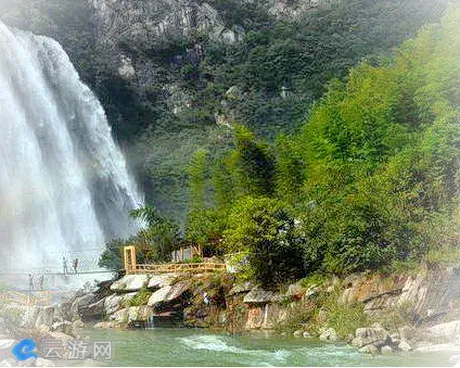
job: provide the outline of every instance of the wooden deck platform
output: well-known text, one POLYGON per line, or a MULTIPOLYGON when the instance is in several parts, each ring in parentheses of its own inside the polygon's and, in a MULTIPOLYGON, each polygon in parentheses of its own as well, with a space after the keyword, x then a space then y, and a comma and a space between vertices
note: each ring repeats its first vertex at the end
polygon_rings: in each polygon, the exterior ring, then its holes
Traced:
POLYGON ((226 270, 225 264, 213 263, 176 263, 174 264, 137 264, 135 268, 128 267, 126 271, 127 274, 155 274, 178 273, 192 273, 194 274, 205 273, 222 272, 226 270))

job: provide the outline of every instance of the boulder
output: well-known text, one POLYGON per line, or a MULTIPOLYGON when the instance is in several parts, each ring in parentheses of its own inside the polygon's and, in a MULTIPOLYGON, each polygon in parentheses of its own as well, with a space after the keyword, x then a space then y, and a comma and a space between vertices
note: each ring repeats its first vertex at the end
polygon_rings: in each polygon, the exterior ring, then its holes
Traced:
POLYGON ((137 306, 129 307, 128 310, 128 322, 134 322, 139 321, 143 322, 146 321, 154 315, 153 310, 152 308, 148 306, 143 305, 141 306, 137 306))
MULTIPOLYGON (((125 308, 114 313, 110 317, 115 324, 128 324, 134 322, 145 322, 154 315, 152 307, 146 306, 134 306, 132 307, 125 308)), ((96 328, 110 328, 115 327, 110 325, 102 325, 98 324, 96 328)))
POLYGON ((74 341, 75 340, 74 337, 73 337, 62 332, 52 331, 47 333, 48 337, 53 340, 59 340, 63 342, 64 344, 68 344, 70 341, 74 341))
POLYGON ((39 315, 41 311, 41 307, 37 306, 33 306, 31 307, 27 307, 24 312, 22 319, 21 325, 27 328, 31 328, 35 327, 37 321, 38 315, 39 315))
POLYGON ((16 340, 12 339, 2 339, 4 340, 0 340, 0 351, 5 350, 10 350, 17 342, 16 340))
POLYGON ((250 291, 254 288, 254 284, 250 282, 247 282, 243 283, 235 284, 229 292, 229 294, 230 296, 243 293, 246 293, 250 291))
POLYGON ((157 307, 163 304, 169 303, 179 299, 183 294, 189 290, 189 283, 185 281, 182 281, 177 284, 166 286, 158 290, 151 295, 148 302, 148 306, 157 307))
POLYGON ((53 326, 54 307, 50 306, 46 306, 48 307, 41 307, 38 314, 35 324, 37 328, 43 327, 47 327, 51 328, 52 324, 53 326))
POLYGON ((415 331, 415 329, 409 326, 404 326, 398 329, 399 340, 400 339, 410 340, 414 335, 415 331))
POLYGON ((460 347, 459 345, 454 343, 434 344, 432 342, 426 341, 420 341, 422 342, 418 342, 416 348, 413 349, 414 351, 424 353, 437 353, 439 352, 446 353, 446 352, 459 354, 460 352, 460 347))
POLYGON ((64 333, 68 335, 72 335, 73 333, 73 323, 69 321, 65 321, 61 322, 54 322, 50 330, 64 333))
POLYGON ((326 329, 322 334, 321 332, 320 339, 322 341, 328 341, 335 342, 339 341, 339 338, 336 332, 333 328, 328 328, 330 329, 326 329))
POLYGON ((411 351, 413 349, 411 345, 405 340, 401 340, 401 341, 398 346, 398 349, 405 352, 411 351))
POLYGON ((96 302, 96 295, 93 293, 88 293, 76 298, 72 304, 70 310, 71 316, 72 314, 72 319, 76 319, 80 318, 81 313, 88 308, 88 306, 96 302))
POLYGON ((177 275, 173 274, 165 274, 163 275, 156 275, 151 277, 148 283, 147 288, 154 290, 157 290, 166 286, 168 286, 172 285, 177 275))
POLYGON ((101 321, 103 322, 99 322, 94 325, 93 328, 100 329, 110 329, 115 328, 115 323, 112 321, 101 321))
POLYGON ((391 354, 393 352, 393 348, 391 346, 387 345, 386 345, 381 348, 381 353, 384 354, 391 354))
POLYGON ((123 303, 128 300, 135 296, 137 292, 131 292, 133 293, 119 294, 114 294, 110 295, 104 299, 104 311, 105 315, 110 315, 123 308, 123 303))
POLYGON ((294 337, 298 338, 302 337, 302 331, 300 330, 298 330, 294 332, 293 335, 294 337))
POLYGON ((398 333, 394 333, 390 335, 391 340, 393 344, 399 344, 399 343, 401 340, 400 335, 398 333))
POLYGON ((54 309, 53 320, 53 322, 62 322, 66 320, 62 306, 63 305, 56 305, 54 309))
POLYGON ((87 308, 80 314, 82 314, 84 319, 87 320, 93 319, 100 318, 104 315, 105 311, 104 306, 105 299, 102 299, 98 301, 87 306, 87 308))
POLYGON ((379 354, 379 350, 375 345, 371 344, 369 344, 359 349, 359 352, 369 354, 375 355, 379 354))
POLYGON ((391 339, 389 333, 384 329, 379 326, 368 328, 358 328, 355 334, 356 338, 352 341, 352 345, 359 348, 372 344, 377 347, 386 345, 391 343, 391 339))
POLYGON ((305 338, 313 338, 313 336, 308 332, 303 332, 302 336, 305 338))
POLYGON ((126 275, 119 280, 115 281, 110 287, 111 290, 117 292, 121 293, 138 291, 144 287, 146 287, 149 280, 149 275, 138 274, 140 275, 126 275))
POLYGON ((88 293, 86 294, 85 294, 76 298, 72 304, 72 305, 71 309, 75 309, 73 308, 77 307, 77 309, 84 308, 93 303, 96 301, 96 295, 93 293, 88 293))
POLYGON ((80 319, 75 320, 72 324, 73 328, 76 329, 81 329, 85 327, 85 323, 80 319))
POLYGON ((17 366, 17 362, 16 360, 12 358, 9 358, 0 362, 0 367, 15 367, 17 366))
POLYGON ((305 294, 305 298, 306 300, 313 299, 318 295, 320 294, 321 290, 321 288, 320 287, 316 285, 312 285, 306 290, 305 294))
POLYGON ((459 335, 460 335, 460 320, 455 320, 457 321, 453 321, 436 325, 427 329, 428 333, 433 337, 438 338, 442 338, 447 340, 451 340, 453 338, 459 335))
POLYGON ((119 310, 114 313, 111 316, 110 314, 110 319, 117 324, 123 324, 128 322, 128 314, 129 308, 125 308, 120 310, 119 310))
POLYGON ((286 293, 286 296, 289 297, 294 300, 301 300, 304 294, 305 290, 300 284, 290 284, 286 293))
POLYGON ((0 360, 3 359, 5 359, 11 357, 11 351, 13 347, 17 344, 17 341, 12 339, 3 339, 1 340, 0 341, 0 360))
POLYGON ((243 302, 249 304, 264 304, 280 302, 282 300, 282 296, 278 293, 272 291, 268 291, 261 289, 252 289, 249 293, 244 296, 243 302))

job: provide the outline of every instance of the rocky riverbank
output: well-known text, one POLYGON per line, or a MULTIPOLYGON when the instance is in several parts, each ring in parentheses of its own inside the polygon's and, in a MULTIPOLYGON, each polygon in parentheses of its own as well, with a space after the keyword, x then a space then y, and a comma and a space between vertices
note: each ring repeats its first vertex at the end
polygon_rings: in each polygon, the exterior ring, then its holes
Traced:
POLYGON ((100 285, 98 290, 78 296, 66 308, 70 311, 69 322, 81 321, 94 324, 94 328, 115 328, 126 329, 151 327, 168 325, 220 329, 235 333, 259 330, 274 331, 284 335, 292 335, 299 338, 317 338, 328 342, 346 341, 364 353, 377 354, 386 354, 397 351, 430 351, 441 350, 460 351, 460 315, 458 307, 460 300, 460 266, 444 266, 425 265, 415 274, 385 275, 369 273, 355 274, 343 280, 336 278, 320 280, 302 280, 297 283, 274 289, 263 288, 250 282, 240 283, 230 274, 185 275, 171 274, 153 276, 145 275, 128 275, 116 281, 100 285))
MULTIPOLYGON (((395 275, 386 275, 371 273, 354 274, 345 279, 333 278, 309 278, 284 287, 266 288, 247 282, 240 282, 230 273, 202 274, 127 275, 115 281, 101 283, 91 291, 80 292, 68 300, 56 306, 21 308, 19 326, 39 343, 50 338, 65 341, 80 339, 79 332, 82 327, 114 329, 128 329, 164 326, 198 327, 225 330, 231 333, 240 333, 263 330, 301 339, 319 339, 325 342, 345 341, 363 353, 374 354, 388 354, 399 351, 408 352, 452 351, 454 363, 460 350, 460 315, 458 306, 460 301, 460 266, 446 266, 424 265, 418 272, 395 275)), ((5 335, 0 344, 0 352, 10 353, 11 345, 17 341, 5 335)), ((14 366, 15 362, 2 355, 0 366, 14 366)), ((29 365, 43 366, 53 364, 43 360, 31 361, 29 365)))
POLYGON ((12 357, 12 351, 13 347, 25 338, 33 340, 35 342, 37 350, 43 352, 46 346, 51 343, 57 348, 56 352, 60 354, 61 346, 63 353, 68 345, 85 339, 81 336, 81 330, 85 325, 75 312, 70 308, 75 306, 69 303, 64 303, 54 306, 25 306, 19 303, 2 301, 0 305, 0 367, 13 367, 17 366, 28 367, 49 367, 62 363, 66 356, 53 356, 51 360, 41 356, 36 358, 32 357, 24 361, 19 361, 12 357))

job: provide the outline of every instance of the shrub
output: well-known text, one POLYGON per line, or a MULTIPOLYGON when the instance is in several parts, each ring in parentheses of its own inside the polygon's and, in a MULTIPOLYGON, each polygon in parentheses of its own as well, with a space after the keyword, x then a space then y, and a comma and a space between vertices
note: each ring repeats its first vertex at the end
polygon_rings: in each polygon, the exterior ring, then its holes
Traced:
POLYGON ((227 250, 235 252, 244 250, 248 252, 249 263, 254 272, 255 278, 260 282, 266 285, 274 282, 279 283, 300 278, 304 273, 302 257, 298 256, 302 249, 298 244, 302 241, 296 237, 294 221, 278 201, 267 198, 244 197, 235 204, 231 211, 228 222, 228 227, 224 234, 224 244, 227 250))
POLYGON ((149 299, 152 294, 146 287, 143 287, 142 289, 138 291, 136 295, 129 299, 125 301, 124 306, 127 307, 131 307, 138 306, 147 305, 149 299))

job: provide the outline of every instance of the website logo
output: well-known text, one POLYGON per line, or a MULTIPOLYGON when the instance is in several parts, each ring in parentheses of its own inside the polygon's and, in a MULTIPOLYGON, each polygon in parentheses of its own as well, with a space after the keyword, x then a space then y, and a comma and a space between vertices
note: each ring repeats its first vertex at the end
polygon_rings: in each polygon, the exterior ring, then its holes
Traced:
POLYGON ((39 358, 37 354, 33 352, 36 348, 36 344, 33 340, 29 339, 25 339, 21 341, 18 344, 13 347, 12 352, 20 362, 28 359, 32 357, 37 358, 39 358))

